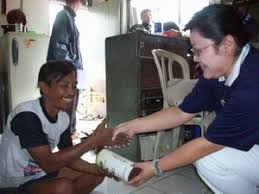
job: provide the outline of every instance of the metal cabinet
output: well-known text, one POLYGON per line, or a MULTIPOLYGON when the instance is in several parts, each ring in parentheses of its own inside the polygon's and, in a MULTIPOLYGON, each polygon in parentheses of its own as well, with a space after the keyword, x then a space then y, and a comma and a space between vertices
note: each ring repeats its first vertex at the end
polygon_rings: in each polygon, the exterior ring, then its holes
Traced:
MULTIPOLYGON (((107 108, 108 126, 113 127, 124 121, 126 121, 137 117, 144 116, 159 110, 162 109, 163 101, 158 74, 151 52, 152 49, 157 49, 159 48, 172 51, 182 56, 187 57, 187 41, 177 38, 169 38, 157 35, 145 34, 141 32, 135 32, 106 38, 105 44, 106 66, 106 82, 107 108)), ((132 145, 125 151, 130 159, 136 160, 140 159, 138 141, 136 138, 132 145), (131 153, 133 156, 129 156, 131 153)))

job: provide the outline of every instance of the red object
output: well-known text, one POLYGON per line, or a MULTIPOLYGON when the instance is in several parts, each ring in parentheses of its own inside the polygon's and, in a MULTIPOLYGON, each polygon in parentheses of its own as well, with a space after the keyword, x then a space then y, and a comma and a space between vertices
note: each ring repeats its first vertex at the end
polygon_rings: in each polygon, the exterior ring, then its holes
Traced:
POLYGON ((175 31, 171 30, 173 31, 169 31, 163 32, 163 34, 164 36, 172 38, 173 37, 181 37, 181 33, 179 31, 175 31))
POLYGON ((2 0, 2 3, 1 14, 6 16, 6 0, 2 0))

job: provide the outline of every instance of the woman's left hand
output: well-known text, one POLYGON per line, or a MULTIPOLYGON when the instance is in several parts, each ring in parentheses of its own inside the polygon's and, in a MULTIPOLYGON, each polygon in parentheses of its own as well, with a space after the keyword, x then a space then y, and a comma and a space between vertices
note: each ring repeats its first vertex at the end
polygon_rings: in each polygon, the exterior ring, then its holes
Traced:
POLYGON ((141 163, 135 163, 134 166, 135 167, 141 168, 142 170, 139 175, 134 178, 130 181, 128 182, 129 184, 134 186, 138 186, 148 180, 154 176, 154 171, 152 166, 152 162, 145 162, 141 163))

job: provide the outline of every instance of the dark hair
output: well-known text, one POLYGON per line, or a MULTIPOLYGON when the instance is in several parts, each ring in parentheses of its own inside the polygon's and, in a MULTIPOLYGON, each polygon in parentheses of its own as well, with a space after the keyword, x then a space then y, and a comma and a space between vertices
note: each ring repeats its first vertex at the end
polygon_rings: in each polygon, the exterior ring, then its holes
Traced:
POLYGON ((242 15, 233 7, 229 5, 214 4, 208 6, 204 8, 200 11, 194 14, 191 20, 185 26, 184 30, 191 30, 195 29, 204 37, 210 39, 214 41, 216 45, 220 44, 226 35, 232 35, 238 47, 236 52, 239 52, 244 45, 251 40, 252 36, 252 32, 250 32, 246 25, 245 21, 243 21, 242 15))
POLYGON ((83 0, 66 0, 66 4, 68 5, 69 4, 75 3, 83 0))
POLYGON ((169 21, 170 22, 165 22, 163 25, 163 31, 168 31, 173 30, 180 31, 179 27, 178 26, 175 22, 169 21))
POLYGON ((39 82, 44 82, 50 85, 53 80, 58 81, 59 81, 69 74, 73 72, 77 73, 76 72, 76 70, 73 64, 68 61, 64 61, 66 60, 62 61, 49 61, 42 65, 39 72, 38 79, 38 84, 39 86, 39 82))

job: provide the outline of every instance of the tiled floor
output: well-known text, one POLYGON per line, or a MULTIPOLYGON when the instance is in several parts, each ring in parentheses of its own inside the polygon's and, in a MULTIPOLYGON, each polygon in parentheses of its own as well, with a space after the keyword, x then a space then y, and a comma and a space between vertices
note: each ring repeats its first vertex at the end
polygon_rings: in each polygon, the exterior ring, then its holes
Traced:
MULTIPOLYGON (((155 177, 150 180, 142 185, 138 187, 133 187, 126 184, 122 182, 117 182, 114 180, 109 178, 105 178, 104 182, 95 189, 91 194, 212 194, 205 186, 197 174, 196 171, 192 165, 186 167, 177 169, 166 173, 166 174, 161 177, 157 178, 155 177)), ((100 123, 100 119, 96 121, 87 121, 89 122, 79 121, 77 127, 77 128, 81 128, 85 131, 91 131, 100 123)), ((89 152, 82 157, 90 162, 95 163, 95 153, 89 152)))

